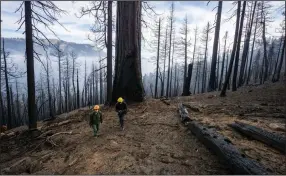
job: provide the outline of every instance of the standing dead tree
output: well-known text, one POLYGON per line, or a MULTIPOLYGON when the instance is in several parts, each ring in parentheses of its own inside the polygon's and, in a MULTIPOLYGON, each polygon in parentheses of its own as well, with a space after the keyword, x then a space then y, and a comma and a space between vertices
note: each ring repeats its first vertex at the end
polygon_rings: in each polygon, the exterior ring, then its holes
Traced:
POLYGON ((157 55, 156 70, 156 74, 155 89, 155 98, 158 98, 158 84, 159 70, 160 50, 160 45, 161 29, 161 23, 162 19, 160 18, 159 17, 157 32, 156 37, 158 38, 157 47, 157 55))
POLYGON ((223 77, 224 70, 225 64, 225 58, 227 53, 226 52, 226 43, 228 35, 228 31, 227 30, 224 37, 225 41, 224 44, 223 59, 222 57, 223 61, 222 59, 222 64, 220 76, 221 76, 220 79, 218 87, 219 92, 221 89, 221 88, 223 77))
POLYGON ((251 7, 250 14, 251 14, 250 17, 249 23, 247 24, 247 28, 243 51, 242 55, 242 59, 241 63, 240 72, 239 76, 238 87, 241 87, 244 82, 244 73, 247 62, 248 55, 249 49, 250 40, 252 32, 253 23, 256 9, 257 1, 253 2, 252 1, 252 6, 254 2, 254 5, 252 9, 251 7))
POLYGON ((62 93, 62 63, 64 60, 64 56, 66 56, 66 54, 60 47, 60 41, 59 41, 54 45, 53 52, 52 50, 51 55, 57 58, 59 75, 58 76, 59 85, 58 92, 58 114, 62 113, 63 108, 62 93))
POLYGON ((90 29, 93 35, 88 35, 88 39, 95 43, 96 47, 101 51, 105 48, 107 49, 107 83, 107 102, 111 104, 112 98, 112 47, 116 45, 114 45, 112 39, 113 25, 114 19, 113 21, 112 6, 113 2, 111 1, 91 1, 89 6, 81 8, 80 14, 78 17, 80 18, 86 15, 90 15, 94 17, 94 22, 92 25, 91 29, 90 29))
POLYGON ((235 58, 234 69, 233 77, 232 82, 232 91, 236 91, 237 89, 237 80, 238 66, 240 53, 241 39, 242 34, 243 30, 244 18, 245 15, 246 1, 243 1, 242 13, 241 16, 239 28, 238 38, 237 42, 235 58))
POLYGON ((180 43, 181 47, 179 50, 183 52, 181 54, 184 58, 184 78, 183 91, 182 95, 184 96, 188 96, 191 94, 190 89, 191 74, 192 70, 192 65, 189 66, 189 71, 188 68, 188 48, 191 44, 190 42, 190 38, 188 37, 189 31, 188 25, 188 21, 187 14, 184 19, 182 28, 181 29, 180 34, 182 35, 180 43), (188 71, 188 76, 187 73, 187 69, 188 71))
POLYGON ((236 47, 238 43, 237 42, 238 33, 239 29, 240 13, 241 3, 239 0, 237 3, 237 7, 236 24, 235 34, 234 38, 232 51, 230 60, 228 69, 227 73, 222 90, 220 96, 222 97, 226 96, 226 90, 229 83, 229 82, 231 75, 234 59, 235 55, 236 47))
POLYGON ((11 93, 9 89, 8 75, 7 62, 7 58, 9 55, 9 53, 5 52, 5 43, 3 38, 2 52, 3 51, 4 68, 5 81, 6 89, 7 105, 8 115, 8 119, 7 128, 10 129, 12 128, 12 117, 11 106, 10 93, 11 93))
POLYGON ((203 71, 202 78, 202 84, 201 91, 203 94, 206 90, 207 73, 207 58, 208 48, 208 44, 211 39, 209 35, 211 31, 210 25, 208 21, 207 25, 203 31, 203 35, 201 39, 201 40, 204 44, 204 55, 203 68, 202 73, 203 71))
POLYGON ((171 87, 170 80, 171 64, 171 54, 172 40, 172 36, 174 29, 173 25, 174 23, 174 3, 171 4, 171 5, 169 18, 170 31, 169 32, 169 46, 168 63, 168 68, 167 85, 166 94, 167 98, 170 91, 171 87))
POLYGON ((16 12, 20 12, 21 16, 18 22, 19 26, 18 31, 22 27, 25 22, 26 46, 27 71, 28 98, 28 107, 29 125, 29 129, 33 129, 37 128, 37 118, 35 96, 35 87, 34 64, 34 55, 37 60, 43 64, 40 58, 40 54, 34 50, 33 44, 37 44, 43 47, 44 50, 46 50, 46 46, 41 38, 44 38, 49 44, 53 45, 43 32, 37 27, 39 24, 44 25, 47 30, 51 32, 56 36, 55 32, 51 29, 50 25, 54 25, 55 22, 63 27, 61 23, 59 23, 57 17, 66 12, 58 7, 51 1, 23 1, 20 5, 16 12))
POLYGON ((209 83, 208 91, 212 91, 216 90, 216 67, 218 52, 217 54, 219 38, 220 28, 221 19, 222 7, 222 1, 219 1, 218 4, 218 10, 216 16, 217 16, 215 24, 216 24, 214 38, 213 50, 212 55, 211 69, 209 83))

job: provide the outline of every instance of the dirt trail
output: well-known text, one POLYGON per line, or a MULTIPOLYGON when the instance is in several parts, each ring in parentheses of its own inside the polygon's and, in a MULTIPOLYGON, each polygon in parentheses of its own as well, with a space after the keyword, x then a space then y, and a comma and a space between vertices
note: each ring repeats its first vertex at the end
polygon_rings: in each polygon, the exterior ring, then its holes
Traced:
POLYGON ((231 174, 226 164, 221 161, 202 144, 180 123, 177 107, 178 102, 188 103, 197 107, 201 112, 196 112, 189 109, 190 116, 208 126, 213 126, 221 133, 225 135, 248 157, 256 160, 261 163, 273 173, 278 174, 286 174, 286 166, 282 164, 285 160, 285 155, 257 141, 247 139, 231 129, 227 125, 235 120, 239 120, 262 127, 267 130, 286 135, 285 132, 272 130, 268 127, 268 123, 285 123, 285 117, 274 118, 265 116, 275 113, 285 115, 285 91, 284 84, 267 85, 260 87, 248 87, 233 93, 228 93, 228 97, 222 98, 215 96, 217 92, 187 97, 174 98, 169 106, 158 100, 147 100, 146 102, 129 106, 129 111, 126 117, 126 131, 120 131, 118 120, 113 108, 109 109, 103 109, 104 120, 100 128, 98 139, 92 136, 92 130, 88 125, 87 119, 89 111, 83 108, 67 114, 63 114, 53 122, 39 123, 41 131, 49 136, 61 132, 71 132, 71 134, 61 134, 54 136, 47 142, 47 138, 35 138, 24 133, 9 139, 0 139, 0 173, 9 174, 178 174, 231 174), (257 117, 248 113, 262 113, 265 117, 257 117), (64 124, 67 119, 75 119, 71 122, 64 124), (60 123, 61 125, 53 126, 60 123))

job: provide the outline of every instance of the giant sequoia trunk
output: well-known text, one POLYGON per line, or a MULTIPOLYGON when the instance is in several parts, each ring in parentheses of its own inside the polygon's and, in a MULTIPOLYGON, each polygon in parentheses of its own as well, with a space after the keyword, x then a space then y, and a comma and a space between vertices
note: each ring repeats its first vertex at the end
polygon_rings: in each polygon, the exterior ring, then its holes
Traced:
POLYGON ((26 49, 27 69, 27 73, 28 101, 28 107, 29 125, 29 129, 32 129, 37 128, 37 116, 36 112, 35 93, 35 84, 34 67, 33 48, 32 29, 32 22, 31 15, 32 17, 31 5, 31 1, 25 1, 25 24, 26 44, 26 49))
POLYGON ((112 97, 114 102, 118 97, 122 97, 129 101, 136 101, 138 102, 143 101, 144 95, 144 89, 142 81, 141 65, 140 56, 140 49, 141 35, 140 31, 141 23, 141 1, 118 1, 117 6, 117 18, 116 41, 116 49, 115 72, 115 77, 113 87, 113 93, 112 97))

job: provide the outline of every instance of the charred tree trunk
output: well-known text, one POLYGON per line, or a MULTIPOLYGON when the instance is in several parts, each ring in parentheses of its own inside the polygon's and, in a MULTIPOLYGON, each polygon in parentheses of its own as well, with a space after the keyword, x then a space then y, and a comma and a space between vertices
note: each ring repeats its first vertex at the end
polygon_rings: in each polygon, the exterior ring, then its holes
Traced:
POLYGON ((218 90, 220 91, 221 89, 222 82, 223 78, 223 74, 225 62, 226 50, 226 44, 228 32, 226 32, 225 37, 224 49, 223 54, 222 66, 221 71, 221 76, 220 74, 221 77, 220 78, 218 90))
POLYGON ((159 23, 158 36, 157 51, 157 56, 156 71, 156 75, 155 90, 155 98, 158 98, 157 94, 158 84, 158 80, 159 64, 159 60, 160 52, 159 54, 160 48, 160 44, 161 28, 161 18, 159 18, 159 23))
POLYGON ((13 97, 14 97, 12 89, 12 87, 10 84, 10 93, 11 99, 10 97, 11 101, 11 119, 12 123, 11 127, 13 128, 16 127, 17 121, 17 119, 15 117, 15 110, 14 101, 13 97))
POLYGON ((165 78, 165 74, 166 70, 165 71, 166 66, 167 52, 167 33, 168 35, 167 31, 168 33, 167 28, 166 26, 165 40, 164 53, 164 61, 163 68, 164 66, 163 71, 163 76, 162 81, 163 79, 161 87, 161 97, 165 96, 164 95, 165 78))
POLYGON ((239 28, 240 13, 241 1, 238 1, 237 13, 236 26, 234 39, 232 52, 230 61, 228 70, 225 80, 220 96, 226 96, 226 89, 229 83, 229 80, 231 76, 232 68, 234 60, 235 55, 236 47, 238 43, 237 44, 237 39, 239 28))
POLYGON ((79 85, 78 72, 78 68, 77 71, 77 108, 80 108, 80 96, 79 85))
POLYGON ((239 79, 238 83, 238 87, 241 87, 244 81, 243 79, 244 75, 243 76, 244 72, 246 63, 249 49, 249 46, 251 34, 252 28, 254 17, 255 12, 256 8, 257 1, 254 2, 254 7, 252 13, 251 19, 249 25, 249 26, 246 37, 243 50, 242 59, 241 63, 239 79))
POLYGON ((75 109, 76 105, 76 96, 74 95, 76 95, 75 80, 75 57, 72 57, 73 61, 72 62, 72 79, 73 89, 73 93, 72 100, 73 98, 72 105, 73 105, 72 109, 75 109))
MULTIPOLYGON (((23 118, 20 112, 21 110, 19 96, 18 82, 16 79, 16 100, 17 106, 16 104, 17 108, 17 118, 20 119, 22 119, 23 118)), ((23 121, 21 120, 21 124, 18 125, 23 125, 23 121)))
POLYGON ((262 31, 263 29, 262 34, 263 44, 264 52, 263 57, 264 67, 263 82, 264 83, 268 77, 268 72, 269 62, 267 56, 267 43, 265 33, 266 35, 266 28, 265 30, 266 26, 265 27, 266 23, 265 18, 264 16, 264 20, 262 24, 262 31))
POLYGON ((281 48, 283 41, 284 36, 282 35, 279 46, 278 51, 278 52, 275 64, 274 71, 272 79, 272 82, 276 82, 273 80, 275 80, 275 76, 277 71, 277 65, 279 61, 280 56, 279 58, 281 52, 281 48))
POLYGON ((217 58, 218 54, 217 54, 219 38, 220 28, 221 17, 222 7, 222 1, 219 1, 218 5, 218 9, 216 23, 215 34, 214 38, 213 51, 212 56, 211 69, 209 82, 208 91, 214 91, 216 88, 215 84, 216 76, 216 68, 217 58))
POLYGON ((173 48, 170 47, 171 50, 172 48, 172 61, 171 70, 170 77, 170 81, 169 85, 170 83, 169 88, 169 97, 172 97, 172 85, 173 75, 174 61, 173 63, 174 59, 174 49, 175 51, 174 46, 175 42, 173 42, 172 47, 173 48))
POLYGON ((286 153, 286 142, 285 144, 286 139, 285 137, 278 134, 271 133, 260 128, 250 125, 240 122, 236 122, 232 124, 230 124, 230 126, 244 135, 253 138, 266 144, 282 152, 282 153, 286 153))
POLYGON ((85 92, 84 97, 84 106, 87 106, 87 88, 88 90, 87 83, 87 72, 86 68, 87 70, 86 65, 86 59, 85 61, 85 71, 84 86, 84 94, 85 92))
POLYGON ((49 114, 50 118, 54 118, 53 114, 52 103, 52 97, 50 89, 50 80, 49 73, 49 69, 48 58, 47 60, 47 68, 46 72, 47 72, 46 74, 47 78, 47 82, 48 96, 49 111, 49 114))
POLYGON ((139 102, 143 101, 144 97, 144 88, 142 82, 142 77, 140 55, 141 55, 140 50, 141 35, 138 27, 141 27, 141 2, 137 1, 124 2, 119 1, 117 4, 117 20, 116 49, 115 72, 115 77, 113 87, 113 101, 115 102, 118 97, 122 97, 129 101, 135 101, 139 102))
POLYGON ((215 86, 215 90, 217 90, 219 82, 219 75, 220 77, 219 72, 220 66, 219 68, 220 64, 219 65, 220 61, 220 42, 218 42, 218 49, 217 64, 216 73, 215 86))
POLYGON ((250 61, 250 62, 248 70, 247 79, 246 85, 248 85, 250 80, 251 72, 252 64, 254 49, 255 42, 257 29, 258 21, 256 18, 255 27, 254 35, 253 39, 251 52, 250 61))
POLYGON ((239 150, 232 144, 230 140, 221 135, 214 130, 210 128, 205 127, 196 122, 189 122, 188 127, 195 136, 208 148, 209 148, 217 155, 222 159, 225 160, 231 170, 233 174, 243 175, 245 174, 256 175, 260 175, 269 174, 267 170, 261 165, 254 160, 243 157, 243 154, 239 152, 239 150))
POLYGON ((36 112, 35 93, 35 85, 34 66, 34 60, 33 53, 34 49, 33 48, 32 29, 32 22, 31 18, 32 14, 31 7, 31 1, 25 1, 25 25, 26 43, 27 71, 27 75, 28 95, 28 107, 29 125, 29 129, 33 129, 37 128, 37 117, 36 112))
POLYGON ((8 115, 7 118, 8 118, 7 120, 8 124, 7 122, 7 128, 10 129, 12 128, 12 118, 11 109, 10 94, 9 85, 8 76, 7 61, 5 49, 5 44, 4 39, 2 39, 3 43, 2 49, 3 53, 4 67, 5 82, 6 90, 7 106, 8 115))
MULTIPOLYGON (((99 72, 100 76, 99 75, 100 79, 100 104, 104 103, 103 102, 103 81, 102 76, 103 78, 102 69, 100 69, 100 74, 99 72)), ((102 61, 101 59, 99 63, 100 63, 100 68, 102 68, 102 63, 101 65, 102 61)))
POLYGON ((275 75, 275 77, 272 81, 272 82, 276 82, 279 81, 281 72, 282 64, 283 64, 283 60, 285 60, 285 55, 284 57, 285 51, 285 46, 286 48, 285 42, 286 44, 286 39, 284 36, 284 43, 282 49, 280 61, 278 65, 277 72, 275 75))
POLYGON ((112 1, 108 1, 108 32, 107 55, 107 102, 110 103, 112 102, 112 1))
POLYGON ((169 90, 171 86, 170 83, 170 79, 171 79, 173 78, 170 78, 171 66, 171 53, 172 41, 173 25, 173 17, 174 7, 174 3, 172 3, 171 7, 170 22, 170 26, 169 41, 169 49, 168 64, 168 69, 167 82, 167 86, 166 95, 168 98, 169 91, 171 90, 169 90))
POLYGON ((243 25, 245 13, 246 3, 246 1, 243 1, 243 5, 242 14, 240 22, 239 31, 237 46, 235 58, 235 62, 233 75, 232 86, 232 91, 236 91, 237 89, 237 77, 238 67, 240 51, 241 39, 242 34, 243 30, 243 25))
POLYGON ((186 84, 184 84, 184 90, 182 95, 185 96, 189 96, 191 94, 190 87, 192 72, 193 67, 193 63, 192 63, 188 65, 188 75, 186 79, 186 84))
POLYGON ((206 84, 207 68, 207 54, 208 48, 209 32, 210 28, 209 21, 207 25, 207 30, 206 30, 207 32, 205 47, 204 59, 203 70, 202 86, 202 93, 204 93, 206 89, 206 84))
MULTIPOLYGON (((195 38, 193 52, 192 66, 191 70, 193 70, 194 62, 196 51, 196 46, 197 38, 197 34, 198 30, 196 26, 195 31, 195 38)), ((190 82, 191 84, 192 76, 192 72, 190 78, 190 82)), ((195 90, 194 93, 195 95, 195 90)))

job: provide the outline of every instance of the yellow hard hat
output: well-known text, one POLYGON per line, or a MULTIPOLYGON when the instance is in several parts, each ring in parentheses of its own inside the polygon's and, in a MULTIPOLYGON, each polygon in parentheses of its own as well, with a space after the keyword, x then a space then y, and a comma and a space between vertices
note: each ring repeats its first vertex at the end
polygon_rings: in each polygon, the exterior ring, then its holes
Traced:
POLYGON ((99 110, 99 106, 97 105, 95 105, 94 108, 94 110, 99 110))
POLYGON ((121 97, 119 97, 117 101, 117 102, 122 103, 123 102, 123 98, 121 97))

